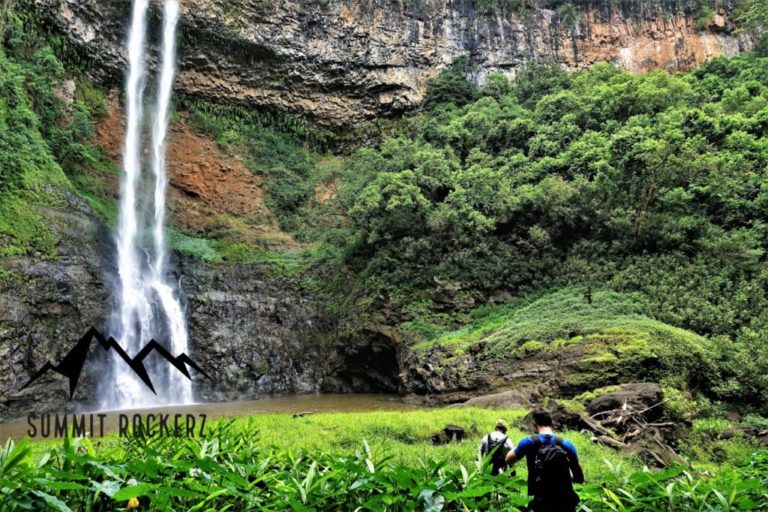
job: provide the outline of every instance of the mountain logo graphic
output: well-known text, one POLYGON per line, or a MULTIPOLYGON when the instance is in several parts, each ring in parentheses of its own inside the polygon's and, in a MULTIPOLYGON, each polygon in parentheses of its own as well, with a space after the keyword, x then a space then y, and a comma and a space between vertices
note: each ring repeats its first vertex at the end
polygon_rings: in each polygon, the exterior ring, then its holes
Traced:
POLYGON ((205 372, 190 358, 184 353, 174 356, 161 345, 153 339, 148 342, 135 357, 131 358, 112 336, 107 339, 92 326, 72 349, 67 354, 57 366, 47 361, 37 372, 21 389, 22 391, 43 375, 50 371, 56 372, 69 379, 70 400, 72 400, 84 363, 87 358, 91 343, 95 339, 105 351, 114 350, 153 393, 157 394, 144 364, 144 359, 154 351, 164 358, 191 381, 188 366, 194 369, 210 380, 214 380, 205 372))

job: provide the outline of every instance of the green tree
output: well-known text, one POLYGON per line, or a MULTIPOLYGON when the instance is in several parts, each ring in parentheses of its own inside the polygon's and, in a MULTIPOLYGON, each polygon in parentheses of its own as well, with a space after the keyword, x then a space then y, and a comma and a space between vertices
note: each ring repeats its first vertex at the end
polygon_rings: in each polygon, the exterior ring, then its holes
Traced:
POLYGON ((431 81, 427 86, 425 104, 428 109, 433 109, 440 105, 451 104, 458 106, 462 106, 472 101, 477 96, 477 89, 467 78, 469 62, 467 56, 463 56, 455 59, 449 67, 441 71, 435 80, 431 81))

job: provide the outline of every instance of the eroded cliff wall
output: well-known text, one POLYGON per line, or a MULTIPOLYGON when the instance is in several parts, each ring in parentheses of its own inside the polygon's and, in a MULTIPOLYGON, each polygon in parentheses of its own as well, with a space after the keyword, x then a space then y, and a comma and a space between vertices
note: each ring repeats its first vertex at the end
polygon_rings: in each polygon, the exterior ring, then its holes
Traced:
MULTIPOLYGON (((423 101, 427 82, 458 55, 467 55, 478 83, 490 72, 502 72, 511 76, 527 62, 548 58, 557 60, 570 70, 582 69, 601 61, 613 62, 636 72, 657 69, 686 70, 711 57, 734 54, 753 47, 753 37, 735 32, 728 9, 722 8, 704 21, 692 9, 635 2, 620 11, 609 1, 587 2, 569 13, 545 9, 493 14, 480 12, 467 0, 425 0, 406 2, 398 0, 331 0, 327 1, 263 0, 184 0, 177 90, 217 101, 235 102, 304 115, 326 126, 339 126, 382 115, 391 115, 417 107, 423 101)), ((131 3, 125 0, 27 0, 58 31, 100 65, 101 78, 118 80, 124 67, 123 39, 131 3)))

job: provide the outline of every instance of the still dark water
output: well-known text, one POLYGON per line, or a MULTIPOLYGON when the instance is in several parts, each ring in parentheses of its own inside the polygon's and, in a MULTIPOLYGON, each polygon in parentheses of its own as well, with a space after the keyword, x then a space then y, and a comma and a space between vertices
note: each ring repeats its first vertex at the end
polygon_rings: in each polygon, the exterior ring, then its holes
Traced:
MULTIPOLYGON (((199 427, 203 414, 208 421, 222 418, 239 417, 270 413, 309 414, 324 412, 351 412, 397 410, 413 410, 419 406, 403 403, 396 395, 368 394, 320 394, 316 395, 291 395, 246 401, 214 403, 203 403, 179 406, 166 406, 154 408, 111 411, 79 412, 74 414, 76 421, 84 421, 86 432, 92 432, 95 438, 118 431, 120 421, 131 422, 135 415, 155 415, 158 419, 162 416, 167 416, 168 422, 173 423, 175 415, 181 415, 181 422, 186 424, 188 415, 194 416, 195 427, 199 427)), ((29 435, 31 429, 35 429, 33 439, 51 439, 55 429, 56 417, 53 411, 48 419, 34 418, 31 426, 26 418, 7 423, 0 423, 0 441, 4 442, 9 437, 17 439, 29 435), (49 432, 47 437, 43 436, 45 429, 49 432)), ((73 420, 73 414, 69 412, 66 416, 70 427, 73 420)), ((58 420, 63 421, 64 413, 59 413, 58 420)))

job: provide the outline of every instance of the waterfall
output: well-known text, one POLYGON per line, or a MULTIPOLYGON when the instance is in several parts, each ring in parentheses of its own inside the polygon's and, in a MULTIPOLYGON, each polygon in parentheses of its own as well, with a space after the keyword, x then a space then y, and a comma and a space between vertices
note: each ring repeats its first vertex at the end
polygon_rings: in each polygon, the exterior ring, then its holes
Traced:
MULTIPOLYGON (((112 317, 111 330, 122 347, 133 357, 153 338, 166 347, 174 356, 188 352, 188 337, 183 307, 180 302, 176 283, 169 281, 164 231, 165 203, 167 185, 166 164, 166 145, 176 57, 176 28, 179 17, 179 0, 165 0, 164 15, 156 101, 153 107, 150 160, 151 176, 141 172, 145 164, 142 159, 144 93, 146 80, 146 30, 149 0, 133 0, 132 17, 128 43, 128 76, 126 82, 126 128, 123 152, 123 173, 117 239, 118 287, 117 306, 112 317)), ((113 356, 107 376, 110 387, 101 405, 105 408, 123 408, 172 403, 190 403, 192 399, 191 381, 174 369, 169 369, 166 360, 156 360, 150 355, 144 362, 151 375, 157 395, 153 394, 123 361, 113 356)))

